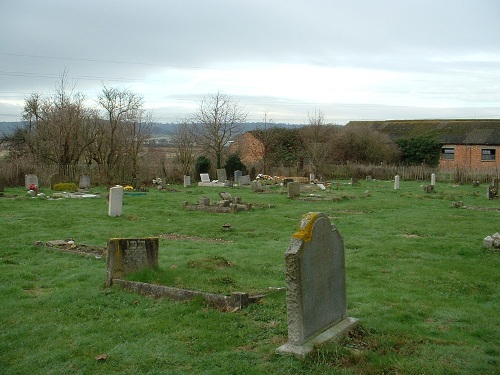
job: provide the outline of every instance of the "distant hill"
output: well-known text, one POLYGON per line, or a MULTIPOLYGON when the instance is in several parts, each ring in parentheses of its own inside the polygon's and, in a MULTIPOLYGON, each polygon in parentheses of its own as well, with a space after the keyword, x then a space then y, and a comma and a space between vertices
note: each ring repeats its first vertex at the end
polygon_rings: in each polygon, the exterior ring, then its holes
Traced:
POLYGON ((5 135, 3 134, 7 135, 11 133, 16 127, 21 125, 21 122, 0 122, 0 136, 5 135))

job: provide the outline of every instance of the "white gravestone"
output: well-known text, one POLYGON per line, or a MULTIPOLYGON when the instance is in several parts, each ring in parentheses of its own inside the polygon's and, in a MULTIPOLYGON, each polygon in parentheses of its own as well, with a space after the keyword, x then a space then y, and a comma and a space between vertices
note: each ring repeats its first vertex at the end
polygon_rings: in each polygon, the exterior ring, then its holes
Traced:
POLYGON ((26 190, 30 190, 30 186, 33 185, 35 185, 38 189, 39 185, 38 179, 37 175, 33 174, 29 174, 25 176, 25 188, 26 190))
POLYGON ((286 278, 286 293, 288 332, 288 342, 277 349, 279 354, 289 354, 304 357, 313 350, 315 346, 327 341, 339 339, 357 324, 358 320, 347 316, 347 306, 344 250, 343 239, 335 226, 331 224, 327 215, 319 212, 310 212, 302 218, 298 231, 293 234, 290 244, 285 254, 286 278))
POLYGON ((185 174, 184 179, 184 187, 189 187, 191 184, 191 178, 190 176, 186 176, 185 174))
POLYGON ((400 176, 398 175, 396 175, 394 181, 394 190, 399 190, 400 186, 400 176))
POLYGON ((433 173, 431 175, 431 186, 435 186, 436 184, 436 175, 437 174, 433 173))
POLYGON ((110 187, 109 196, 109 200, 108 215, 114 217, 120 216, 122 212, 123 191, 123 187, 121 186, 116 186, 111 188, 110 187))

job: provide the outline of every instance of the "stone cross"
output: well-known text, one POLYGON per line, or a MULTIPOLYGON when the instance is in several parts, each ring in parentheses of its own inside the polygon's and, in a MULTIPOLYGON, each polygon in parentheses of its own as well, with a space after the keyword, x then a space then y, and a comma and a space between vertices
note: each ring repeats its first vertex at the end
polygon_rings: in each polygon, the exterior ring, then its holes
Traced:
POLYGON ((347 316, 345 265, 343 239, 335 226, 331 224, 327 215, 319 212, 310 212, 302 218, 298 231, 293 235, 289 246, 285 254, 286 280, 286 294, 288 329, 288 342, 277 349, 277 353, 294 355, 304 357, 313 350, 314 346, 327 341, 338 339, 345 334, 357 324, 358 320, 347 316))
POLYGON ((111 188, 110 187, 109 196, 109 200, 108 215, 114 217, 120 216, 122 212, 123 191, 123 187, 121 186, 116 186, 111 188))

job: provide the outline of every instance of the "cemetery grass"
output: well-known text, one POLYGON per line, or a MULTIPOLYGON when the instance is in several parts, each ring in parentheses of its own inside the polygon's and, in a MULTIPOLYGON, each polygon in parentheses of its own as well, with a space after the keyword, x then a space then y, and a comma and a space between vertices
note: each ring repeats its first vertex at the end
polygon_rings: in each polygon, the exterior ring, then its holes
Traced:
POLYGON ((318 191, 302 192, 300 199, 290 200, 278 186, 260 194, 244 188, 225 189, 172 186, 166 191, 151 190, 145 195, 124 197, 122 217, 108 217, 106 198, 48 200, 27 198, 23 189, 7 189, 0 201, 0 369, 1 374, 179 374, 192 373, 215 374, 307 374, 318 373, 351 374, 496 374, 500 368, 500 336, 499 253, 482 248, 482 238, 499 231, 499 200, 486 200, 486 186, 438 184, 435 194, 424 194, 421 183, 401 181, 401 190, 395 191, 390 181, 362 181, 359 185, 335 184, 325 192, 318 191), (345 238, 348 314, 361 320, 359 325, 344 341, 322 345, 306 360, 277 355, 273 351, 287 340, 284 263, 283 256, 303 214, 311 211, 324 211, 345 238), (261 301, 237 312, 221 312, 199 301, 181 302, 135 295, 115 287, 105 288, 105 262, 103 258, 66 253, 34 243, 71 237, 76 243, 104 249, 108 238, 160 236, 159 270, 131 275, 132 279, 225 294, 235 291, 266 295, 261 301), (217 201, 219 191, 227 191, 255 205, 251 211, 234 214, 220 214, 183 210, 182 202, 196 203, 202 195, 217 201), (450 207, 453 201, 461 201, 471 209, 450 207), (222 229, 225 223, 231 224, 231 230, 222 229))

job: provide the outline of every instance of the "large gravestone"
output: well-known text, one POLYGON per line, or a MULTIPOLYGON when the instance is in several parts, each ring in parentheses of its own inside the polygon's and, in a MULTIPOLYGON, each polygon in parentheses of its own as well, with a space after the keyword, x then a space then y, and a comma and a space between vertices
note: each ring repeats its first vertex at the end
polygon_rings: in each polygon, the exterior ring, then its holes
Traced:
POLYGON ((227 180, 227 176, 226 171, 225 169, 217 169, 217 178, 219 182, 225 182, 227 180))
POLYGON ((113 217, 120 216, 122 212, 123 191, 123 187, 121 186, 116 186, 111 188, 110 187, 109 196, 109 200, 108 215, 113 217))
POLYGON ((29 174, 25 176, 25 189, 28 190, 30 189, 30 186, 34 185, 39 188, 39 184, 37 175, 33 174, 29 174))
POLYGON ((82 189, 89 189, 91 186, 90 179, 90 175, 86 174, 83 174, 79 176, 79 188, 82 189))
POLYGON ((157 237, 149 238, 116 238, 108 240, 106 267, 106 286, 111 286, 113 279, 120 279, 130 273, 139 271, 146 268, 158 268, 158 255, 159 241, 157 237))
POLYGON ((287 296, 286 294, 288 330, 288 342, 277 349, 278 353, 295 355, 303 357, 313 350, 314 346, 330 340, 339 339, 358 323, 357 319, 347 317, 345 266, 343 239, 335 226, 331 224, 326 213, 307 213, 302 219, 298 230, 292 237, 291 242, 285 254, 286 278, 287 296))
POLYGON ((288 183, 288 198, 292 198, 299 197, 300 195, 300 183, 298 182, 292 182, 288 183))

